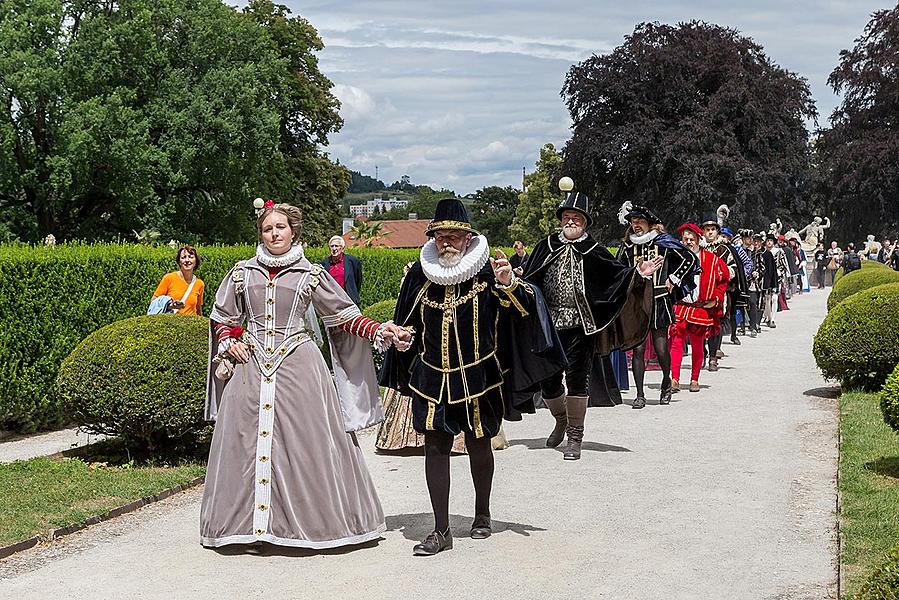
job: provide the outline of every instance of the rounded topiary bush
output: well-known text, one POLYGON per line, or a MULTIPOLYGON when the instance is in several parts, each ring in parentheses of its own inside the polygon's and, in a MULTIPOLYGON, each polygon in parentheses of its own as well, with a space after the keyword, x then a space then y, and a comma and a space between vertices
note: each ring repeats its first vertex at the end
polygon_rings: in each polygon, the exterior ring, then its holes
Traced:
POLYGON ((371 305, 364 310, 363 314, 367 317, 382 323, 393 319, 397 301, 396 299, 387 299, 371 305))
POLYGON ((88 335, 61 364, 56 383, 56 388, 68 415, 74 422, 88 431, 119 437, 128 448, 140 455, 159 452, 195 450, 208 436, 208 427, 203 418, 208 355, 208 320, 202 317, 175 315, 153 315, 117 321, 88 335))
POLYGON ((832 289, 827 301, 828 311, 846 298, 862 290, 885 284, 899 282, 899 272, 888 269, 869 268, 855 271, 839 279, 832 289))
POLYGON ((899 600, 899 545, 888 552, 884 561, 875 567, 855 596, 855 600, 899 600))
POLYGON ((888 378, 880 394, 880 403, 885 422, 894 430, 899 432, 899 363, 888 378))
POLYGON ((861 291, 840 303, 826 316, 814 338, 813 351, 817 364, 827 378, 840 380, 844 387, 859 387, 872 391, 879 390, 888 376, 899 362, 899 307, 899 284, 887 284, 861 291))
MULTIPOLYGON (((861 263, 862 269, 879 268, 887 267, 888 266, 877 261, 869 260, 862 260, 861 263)), ((834 284, 845 275, 844 267, 841 267, 834 272, 834 278, 833 282, 834 284)))

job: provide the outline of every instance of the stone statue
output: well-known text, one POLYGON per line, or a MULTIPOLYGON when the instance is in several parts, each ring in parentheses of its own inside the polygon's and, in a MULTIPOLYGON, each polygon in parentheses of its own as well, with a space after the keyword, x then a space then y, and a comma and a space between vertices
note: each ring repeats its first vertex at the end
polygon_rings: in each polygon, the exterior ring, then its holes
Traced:
POLYGON ((875 236, 869 234, 865 243, 864 248, 863 255, 870 260, 876 260, 879 252, 881 248, 881 244, 875 240, 875 236))
POLYGON ((814 251, 818 243, 824 243, 825 230, 831 227, 830 219, 826 217, 822 220, 820 216, 815 216, 812 222, 807 225, 797 233, 800 235, 806 234, 801 244, 802 248, 807 252, 814 251))
POLYGON ((782 231, 783 225, 781 221, 778 216, 775 223, 770 223, 768 233, 771 233, 775 235, 779 235, 782 231))

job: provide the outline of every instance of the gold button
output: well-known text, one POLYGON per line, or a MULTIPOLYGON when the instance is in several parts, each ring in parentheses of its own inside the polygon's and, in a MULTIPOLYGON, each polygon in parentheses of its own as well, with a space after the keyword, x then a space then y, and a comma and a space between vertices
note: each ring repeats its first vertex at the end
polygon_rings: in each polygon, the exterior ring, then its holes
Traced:
POLYGON ((265 381, 266 383, 270 383, 272 382, 272 378, 268 376, 265 377, 265 381))
POLYGON ((265 318, 267 319, 265 320, 272 320, 273 318, 273 316, 271 314, 267 314, 265 318))
POLYGON ((272 408, 272 404, 270 403, 266 403, 263 405, 263 409, 268 410, 269 410, 272 408))
POLYGON ((254 344, 250 344, 249 347, 251 350, 255 350, 256 349, 256 345, 254 344))
POLYGON ((263 455, 259 457, 260 462, 266 462, 268 461, 268 457, 264 455, 263 455))
POLYGON ((268 436, 268 432, 267 431, 264 431, 260 432, 260 434, 262 437, 266 437, 268 436))
POLYGON ((274 286, 274 282, 270 280, 267 283, 267 287, 269 288, 273 288, 274 286))
POLYGON ((267 485, 269 482, 269 480, 265 478, 261 478, 259 481, 259 483, 263 485, 267 485))
POLYGON ((256 529, 255 532, 256 535, 260 535, 264 534, 264 530, 262 529, 256 529))
POLYGON ((273 367, 273 363, 269 362, 268 362, 264 365, 266 369, 270 369, 273 367))
POLYGON ((259 503, 258 508, 261 511, 265 511, 267 508, 268 507, 264 504, 260 504, 259 503))
POLYGON ((281 355, 285 355, 287 351, 285 350, 287 349, 282 347, 279 351, 279 352, 281 355))
POLYGON ((274 299, 273 298, 269 298, 265 301, 269 304, 273 304, 274 303, 274 299))
POLYGON ((267 349, 266 347, 266 352, 270 354, 275 350, 269 346, 267 349))
POLYGON ((270 329, 266 331, 266 334, 270 336, 273 336, 275 332, 271 329, 270 329))

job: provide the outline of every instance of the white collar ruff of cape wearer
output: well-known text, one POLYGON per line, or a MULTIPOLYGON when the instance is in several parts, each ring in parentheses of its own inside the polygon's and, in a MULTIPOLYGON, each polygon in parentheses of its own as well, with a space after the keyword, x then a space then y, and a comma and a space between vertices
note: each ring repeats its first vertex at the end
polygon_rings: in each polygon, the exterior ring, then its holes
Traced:
POLYGON ((280 255, 273 255, 266 249, 264 244, 258 244, 256 252, 256 259, 263 265, 270 268, 285 267, 291 265, 304 258, 304 254, 302 246, 297 244, 292 245, 290 250, 280 255))
POLYGON ((563 231, 559 231, 558 237, 561 242, 565 244, 570 244, 579 242, 583 241, 587 239, 588 235, 586 231, 578 238, 573 240, 566 238, 563 231))
POLYGON ((634 233, 630 234, 629 238, 632 243, 636 245, 646 244, 655 239, 659 234, 659 232, 655 230, 651 230, 646 233, 641 235, 638 235, 634 233))
POLYGON ((472 236, 471 244, 457 265, 450 267, 444 267, 438 261, 439 253, 435 240, 431 239, 422 247, 420 254, 420 260, 424 274, 428 280, 436 284, 445 286, 459 284, 472 278, 482 269, 488 260, 489 246, 486 237, 482 235, 472 236))

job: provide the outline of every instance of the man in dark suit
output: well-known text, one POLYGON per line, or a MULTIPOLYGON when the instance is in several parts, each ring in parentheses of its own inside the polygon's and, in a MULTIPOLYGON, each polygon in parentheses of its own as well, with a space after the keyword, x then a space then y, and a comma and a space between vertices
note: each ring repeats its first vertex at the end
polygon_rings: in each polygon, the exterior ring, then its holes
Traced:
POLYGON ((360 261, 356 257, 345 254, 345 240, 340 236, 335 235, 329 241, 330 256, 322 260, 321 264, 347 293, 357 306, 360 305, 360 293, 362 282, 362 269, 360 261))

